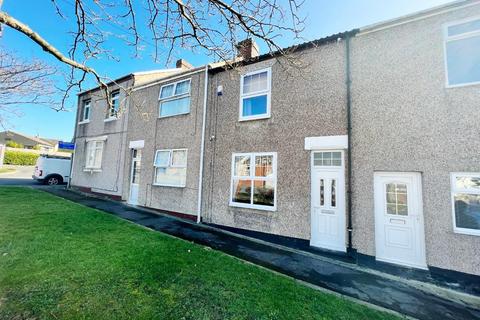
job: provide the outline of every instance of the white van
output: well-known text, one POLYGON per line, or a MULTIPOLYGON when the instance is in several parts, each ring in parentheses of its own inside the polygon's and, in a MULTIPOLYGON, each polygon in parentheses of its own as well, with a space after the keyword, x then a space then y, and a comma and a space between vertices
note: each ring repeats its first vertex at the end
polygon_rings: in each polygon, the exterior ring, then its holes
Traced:
POLYGON ((34 172, 32 178, 36 180, 45 184, 52 185, 62 184, 67 182, 69 178, 71 162, 71 158, 67 157, 56 156, 48 155, 41 155, 37 160, 34 172))

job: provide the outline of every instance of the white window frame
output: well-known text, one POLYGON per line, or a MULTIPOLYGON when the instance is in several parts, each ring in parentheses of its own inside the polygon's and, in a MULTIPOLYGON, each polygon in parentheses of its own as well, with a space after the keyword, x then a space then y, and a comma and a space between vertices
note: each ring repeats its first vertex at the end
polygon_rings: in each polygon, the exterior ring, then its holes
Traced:
POLYGON ((452 85, 449 82, 448 68, 447 53, 447 43, 451 41, 466 39, 471 37, 480 35, 480 31, 473 31, 465 33, 459 35, 451 36, 448 35, 448 28, 457 25, 477 20, 480 20, 480 16, 472 17, 447 23, 443 25, 444 47, 444 59, 445 77, 446 75, 445 84, 446 88, 453 88, 469 86, 475 85, 479 85, 480 81, 471 82, 452 85))
POLYGON ((266 119, 271 117, 271 69, 270 67, 251 72, 241 75, 240 84, 240 90, 239 113, 239 121, 246 121, 262 119, 266 119), (243 116, 243 99, 250 98, 260 96, 264 96, 262 95, 267 95, 267 109, 265 114, 248 116, 243 116), (246 94, 243 93, 244 81, 245 77, 261 73, 267 72, 267 89, 246 94))
MULTIPOLYGON (((86 149, 85 155, 86 153, 85 164, 85 171, 101 171, 102 168, 103 154, 106 139, 101 138, 99 139, 87 139, 86 142, 86 149), (97 150, 97 148, 101 150, 99 163, 101 164, 98 166, 93 165, 89 165, 88 161, 90 157, 89 156, 89 152, 93 152, 94 156, 96 155, 95 150, 97 150), (94 144, 96 145, 92 148, 88 146, 94 144), (101 143, 101 147, 98 147, 97 143, 101 143)), ((93 163, 95 163, 96 161, 95 157, 94 160, 93 163)))
POLYGON ((471 229, 465 228, 461 228, 456 226, 455 203, 454 198, 455 194, 471 194, 480 195, 480 189, 458 189, 456 186, 456 177, 480 177, 480 173, 476 173, 468 172, 467 173, 461 172, 455 172, 451 174, 451 194, 452 214, 453 228, 455 233, 463 234, 480 236, 480 230, 471 229))
POLYGON ((81 118, 79 124, 82 124, 87 123, 90 121, 91 107, 91 99, 86 99, 82 101, 81 118), (85 117, 86 109, 88 109, 89 110, 88 115, 88 117, 85 117))
POLYGON ((268 211, 277 211, 277 200, 278 196, 277 187, 277 152, 257 152, 255 153, 232 153, 231 172, 231 179, 229 199, 229 206, 236 207, 245 208, 268 211), (254 191, 253 187, 254 181, 273 181, 274 191, 274 205, 272 206, 259 205, 253 204, 253 197, 254 191), (233 192, 234 180, 252 180, 251 195, 250 204, 234 202, 232 199, 233 197, 233 192), (272 165, 273 174, 272 177, 258 177, 254 176, 255 160, 255 156, 273 156, 272 165), (250 176, 234 176, 235 170, 235 158, 239 156, 250 156, 250 176))
POLYGON ((185 184, 181 185, 168 184, 158 183, 156 181, 156 169, 159 168, 185 168, 187 172, 188 164, 188 149, 184 148, 180 148, 178 149, 159 149, 155 151, 153 166, 154 166, 154 172, 153 181, 152 185, 157 186, 173 187, 180 188, 185 188, 186 186, 186 177, 185 180, 185 184), (186 163, 184 166, 178 165, 172 165, 173 151, 185 151, 186 155, 186 163), (160 152, 169 152, 169 156, 167 165, 165 166, 158 166, 154 163, 156 163, 157 152, 158 154, 160 152))
POLYGON ((112 102, 112 106, 109 106, 108 111, 108 113, 106 119, 104 120, 105 122, 117 120, 118 118, 118 113, 120 109, 120 91, 118 88, 117 90, 113 90, 110 94, 110 101, 112 102), (114 104, 114 100, 117 101, 118 101, 118 109, 112 116, 112 110, 114 110, 113 106, 114 104), (113 95, 116 94, 116 95, 114 98, 113 95))
MULTIPOLYGON (((180 99, 191 96, 191 78, 187 78, 189 79, 184 79, 174 82, 169 83, 161 86, 158 98, 158 118, 166 118, 190 113, 191 106, 190 104, 189 107, 189 111, 187 112, 178 113, 164 116, 161 116, 161 109, 162 103, 175 100, 180 99), (189 91, 186 93, 177 95, 175 94, 176 88, 178 83, 186 82, 187 80, 189 83, 189 91), (173 95, 165 98, 161 98, 161 94, 164 87, 166 87, 170 86, 173 85, 173 95)), ((191 100, 190 103, 191 104, 191 100)))

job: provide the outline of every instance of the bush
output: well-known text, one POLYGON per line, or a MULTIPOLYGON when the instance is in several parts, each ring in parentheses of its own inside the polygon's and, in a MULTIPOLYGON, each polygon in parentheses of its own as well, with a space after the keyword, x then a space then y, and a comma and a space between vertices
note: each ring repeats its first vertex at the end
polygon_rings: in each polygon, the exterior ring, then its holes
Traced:
POLYGON ((36 161, 39 156, 38 154, 26 152, 18 151, 6 150, 5 153, 4 160, 4 164, 19 165, 35 165, 36 161))
POLYGON ((20 143, 18 143, 14 141, 7 141, 6 144, 7 147, 16 148, 24 148, 24 145, 20 143))

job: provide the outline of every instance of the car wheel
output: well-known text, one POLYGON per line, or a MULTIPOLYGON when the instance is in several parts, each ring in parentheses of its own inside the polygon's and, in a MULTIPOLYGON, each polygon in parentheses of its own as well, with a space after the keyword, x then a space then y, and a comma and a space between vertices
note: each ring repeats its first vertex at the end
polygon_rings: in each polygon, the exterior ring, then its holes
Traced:
POLYGON ((48 177, 48 179, 46 181, 47 184, 50 185, 57 185, 61 183, 61 178, 57 176, 50 176, 52 177, 48 177))

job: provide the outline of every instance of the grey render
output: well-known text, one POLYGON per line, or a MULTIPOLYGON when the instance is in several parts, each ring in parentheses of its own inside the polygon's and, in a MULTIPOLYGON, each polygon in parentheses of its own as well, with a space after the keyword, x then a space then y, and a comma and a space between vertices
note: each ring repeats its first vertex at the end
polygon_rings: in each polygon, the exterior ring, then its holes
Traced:
POLYGON ((429 266, 457 270, 473 274, 480 274, 480 237, 454 233, 451 203, 450 172, 480 172, 480 142, 479 111, 480 91, 478 85, 455 88, 446 88, 444 57, 443 24, 480 15, 480 3, 476 5, 376 31, 360 33, 352 41, 352 97, 353 101, 352 118, 353 133, 352 137, 354 246, 360 252, 374 256, 375 250, 373 187, 373 171, 391 171, 420 172, 422 176, 427 262, 429 266))
MULTIPOLYGON (((197 214, 198 192, 198 177, 200 158, 201 132, 202 125, 204 93, 204 68, 185 71, 170 78, 163 79, 135 89, 131 96, 131 105, 129 114, 128 135, 128 142, 143 140, 145 145, 142 151, 142 170, 140 176, 139 205, 193 216, 197 214), (171 187, 154 185, 154 159, 156 150, 162 149, 187 149, 187 174, 186 187, 171 187), (190 113, 159 118, 159 100, 160 88, 171 83, 191 79, 190 100, 190 113)), ((128 167, 131 161, 131 155, 128 151, 127 157, 128 167)), ((130 175, 124 175, 125 183, 129 183, 130 175)), ((128 189, 123 192, 124 199, 128 199, 128 189)))
MULTIPOLYGON (((442 29, 443 23, 480 15, 479 1, 458 2, 443 12, 433 11, 360 30, 351 42, 352 106, 353 226, 353 248, 365 255, 375 257, 375 240, 373 176, 376 171, 421 172, 422 179, 427 262, 428 266, 480 275, 480 237, 453 233, 449 172, 479 172, 479 154, 478 103, 480 96, 479 85, 446 89, 442 29), (475 4, 461 9, 463 3, 475 4)), ((305 137, 347 135, 347 102, 345 39, 331 41, 296 52, 300 68, 293 68, 284 58, 270 57, 229 70, 213 70, 209 73, 201 221, 215 224, 310 240, 311 190, 310 151, 304 149, 305 137), (266 211, 229 206, 232 154, 243 152, 277 152, 277 211, 266 211), (239 122, 240 79, 242 74, 271 67, 271 116, 267 119, 239 122), (223 95, 217 95, 218 86, 223 86, 223 95)), ((92 121, 87 125, 78 125, 73 184, 90 188, 94 191, 120 196, 126 201, 129 197, 131 141, 144 140, 138 205, 194 216, 196 212, 199 174, 204 79, 205 73, 199 68, 136 86, 128 101, 129 106, 124 117, 110 124, 103 123, 102 105, 92 107, 92 121), (187 183, 183 189, 153 185, 155 150, 188 148, 187 183), (158 97, 162 85, 191 78, 191 103, 189 114, 158 118, 158 97), (101 173, 90 173, 82 171, 85 137, 108 135, 101 173)))

